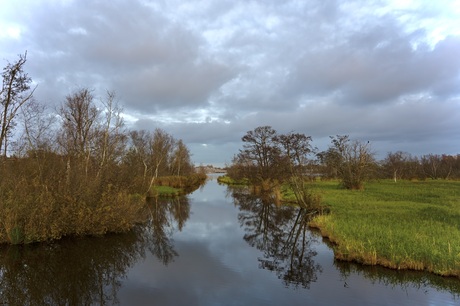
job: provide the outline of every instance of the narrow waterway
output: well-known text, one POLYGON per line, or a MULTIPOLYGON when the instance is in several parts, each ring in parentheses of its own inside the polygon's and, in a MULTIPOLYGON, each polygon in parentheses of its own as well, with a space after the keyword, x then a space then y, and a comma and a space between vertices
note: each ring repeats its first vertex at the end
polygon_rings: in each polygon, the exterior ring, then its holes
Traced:
POLYGON ((156 201, 149 203, 150 222, 130 233, 96 238, 66 239, 55 243, 24 246, 7 246, 0 248, 0 304, 14 305, 243 305, 460 305, 460 280, 435 276, 419 272, 395 271, 334 261, 332 251, 319 236, 306 229, 301 211, 287 207, 278 207, 267 199, 258 198, 240 190, 233 190, 218 184, 214 175, 203 188, 180 200, 156 201))

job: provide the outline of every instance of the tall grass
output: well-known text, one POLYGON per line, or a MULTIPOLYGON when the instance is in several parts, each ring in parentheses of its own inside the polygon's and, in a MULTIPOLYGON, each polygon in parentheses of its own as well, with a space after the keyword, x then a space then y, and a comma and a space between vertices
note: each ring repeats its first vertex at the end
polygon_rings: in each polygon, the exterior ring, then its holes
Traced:
POLYGON ((400 181, 396 183, 389 181, 367 183, 365 191, 351 191, 338 188, 338 182, 317 182, 311 187, 322 195, 323 203, 330 208, 331 214, 317 216, 311 221, 311 226, 316 227, 335 244, 334 249, 336 258, 372 265, 379 264, 390 268, 424 270, 447 276, 460 276, 460 182, 452 181, 426 181, 420 182, 400 181))

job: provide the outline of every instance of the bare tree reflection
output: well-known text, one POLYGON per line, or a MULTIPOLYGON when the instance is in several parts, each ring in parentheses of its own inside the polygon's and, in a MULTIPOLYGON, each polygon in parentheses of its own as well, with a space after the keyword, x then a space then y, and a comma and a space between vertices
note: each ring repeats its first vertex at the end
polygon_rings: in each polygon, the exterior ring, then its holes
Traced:
POLYGON ((264 252, 263 258, 259 258, 260 268, 274 271, 280 279, 282 279, 285 285, 289 286, 309 288, 310 283, 317 280, 317 273, 321 271, 321 267, 314 262, 313 258, 317 253, 311 248, 312 238, 309 234, 307 223, 309 215, 305 210, 286 206, 276 206, 272 197, 266 194, 258 195, 251 194, 246 189, 231 189, 235 204, 239 207, 240 211, 238 217, 240 224, 245 230, 244 239, 251 245, 264 252))
POLYGON ((334 264, 340 272, 345 287, 353 287, 354 285, 349 279, 350 275, 362 275, 373 283, 378 283, 394 289, 395 288, 399 288, 404 291, 407 291, 412 288, 419 290, 426 291, 431 288, 436 288, 437 291, 442 291, 449 292, 455 300, 460 300, 460 283, 458 278, 454 277, 444 277, 421 271, 403 270, 397 270, 389 269, 379 266, 374 266, 362 265, 350 262, 334 260, 334 264))
POLYGON ((5 247, 0 249, 0 304, 11 305, 104 305, 117 303, 117 292, 128 269, 135 261, 144 256, 144 248, 137 238, 137 233, 135 229, 130 233, 119 235, 108 235, 102 238, 67 239, 56 243, 5 247))
POLYGON ((174 249, 174 242, 172 238, 173 233, 177 230, 181 231, 186 221, 190 215, 190 204, 187 197, 181 197, 177 198, 167 199, 149 198, 148 205, 150 215, 147 224, 143 230, 143 238, 146 242, 150 251, 164 264, 166 265, 173 261, 178 254, 174 249))

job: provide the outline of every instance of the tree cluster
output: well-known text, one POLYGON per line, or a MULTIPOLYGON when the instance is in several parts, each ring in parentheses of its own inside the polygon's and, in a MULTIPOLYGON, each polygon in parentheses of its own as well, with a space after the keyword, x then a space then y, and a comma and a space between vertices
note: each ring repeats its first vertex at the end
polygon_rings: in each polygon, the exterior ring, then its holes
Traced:
MULTIPOLYGON (((305 180, 312 179, 318 176, 331 175, 340 179, 343 186, 348 189, 362 189, 364 181, 369 177, 370 169, 375 163, 369 144, 350 140, 348 136, 339 136, 331 137, 331 146, 327 151, 318 153, 316 149, 311 145, 312 137, 299 133, 278 134, 271 126, 263 126, 250 131, 242 138, 243 148, 235 157, 229 171, 229 175, 237 179, 243 177, 248 178, 251 184, 265 184, 265 182, 282 182, 289 181, 293 189, 298 191, 296 196, 305 189, 305 180)), ((305 197, 301 196, 298 200, 305 197)), ((311 198, 311 195, 306 198, 311 198)))
POLYGON ((112 91, 101 101, 97 102, 91 90, 84 88, 66 96, 60 108, 55 112, 47 112, 46 108, 32 100, 31 81, 22 71, 25 60, 25 54, 16 63, 7 65, 3 73, 3 85, 0 97, 2 109, 0 148, 2 152, 0 163, 0 242, 19 243, 55 239, 68 235, 100 234, 128 230, 141 219, 141 212, 145 205, 145 197, 160 176, 190 176, 195 173, 190 158, 190 152, 184 143, 160 129, 153 131, 128 131, 123 123, 122 111, 112 91), (13 128, 22 122, 22 133, 12 142, 13 128))
POLYGON ((287 134, 279 134, 271 126, 261 126, 247 133, 242 139, 244 143, 243 148, 235 157, 232 165, 228 170, 228 175, 234 180, 248 179, 249 183, 255 186, 259 186, 262 191, 269 192, 274 190, 278 190, 281 184, 287 182, 290 186, 296 198, 298 204, 303 208, 310 212, 315 213, 321 210, 320 199, 318 196, 311 193, 306 184, 306 179, 312 175, 312 170, 309 155, 314 153, 315 149, 311 145, 311 137, 303 134, 291 132, 287 134))
POLYGON ((396 152, 389 152, 384 160, 379 163, 379 167, 383 170, 381 172, 385 178, 391 178, 396 182, 401 179, 417 179, 421 180, 430 179, 460 179, 460 154, 456 155, 436 154, 428 154, 418 157, 402 151, 398 151, 396 152))
POLYGON ((243 145, 243 149, 234 157, 232 165, 229 170, 229 175, 235 178, 248 178, 251 184, 265 184, 281 182, 295 175, 302 175, 308 173, 309 160, 307 156, 314 152, 314 148, 310 145, 311 137, 303 134, 293 132, 286 134, 280 134, 270 126, 262 126, 248 132, 242 137, 243 145))

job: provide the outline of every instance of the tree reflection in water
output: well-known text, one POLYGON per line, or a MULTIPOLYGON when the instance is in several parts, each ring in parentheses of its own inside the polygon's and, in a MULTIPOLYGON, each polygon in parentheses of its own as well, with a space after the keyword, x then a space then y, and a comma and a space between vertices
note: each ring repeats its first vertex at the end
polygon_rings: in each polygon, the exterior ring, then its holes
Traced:
POLYGON ((45 243, 30 245, 0 247, 0 305, 108 305, 117 304, 117 293, 126 274, 130 267, 141 258, 145 258, 145 254, 148 249, 164 264, 168 264, 177 254, 173 247, 171 237, 174 227, 181 230, 190 214, 190 205, 187 198, 183 198, 164 201, 156 201, 148 203, 149 211, 147 222, 124 234, 110 234, 100 237, 69 238, 52 243, 45 243))
POLYGON ((178 255, 174 248, 174 242, 172 238, 173 233, 177 230, 181 231, 186 221, 190 215, 190 204, 187 197, 181 197, 164 200, 156 198, 151 198, 148 200, 149 218, 147 225, 144 228, 143 237, 150 251, 154 255, 165 265, 169 264, 178 255))
POLYGON ((65 305, 114 304, 118 302, 116 294, 121 284, 120 280, 124 277, 128 268, 140 257, 144 257, 144 248, 137 238, 137 231, 121 235, 108 235, 101 238, 66 239, 55 243, 18 246, 10 246, 1 248, 0 271, 0 300, 2 304, 11 305, 65 305))
POLYGON ((268 194, 255 195, 243 188, 235 188, 231 190, 234 201, 240 210, 238 217, 240 224, 245 230, 244 239, 252 246, 264 252, 263 258, 259 258, 260 268, 274 271, 286 286, 291 286, 309 288, 310 283, 317 281, 317 273, 321 271, 321 267, 312 260, 316 253, 311 247, 312 240, 307 227, 309 215, 305 210, 286 206, 276 206, 273 198, 268 194))
POLYGON ((454 299, 460 299, 460 283, 457 277, 444 277, 421 271, 403 270, 395 270, 377 266, 362 265, 351 262, 335 260, 334 265, 340 272, 345 287, 352 286, 347 281, 350 276, 361 275, 373 283, 378 283, 391 288, 399 288, 407 292, 409 289, 414 288, 425 291, 435 287, 437 291, 443 291, 448 292, 452 295, 454 299))

